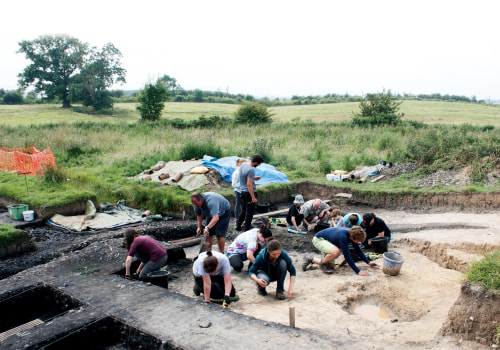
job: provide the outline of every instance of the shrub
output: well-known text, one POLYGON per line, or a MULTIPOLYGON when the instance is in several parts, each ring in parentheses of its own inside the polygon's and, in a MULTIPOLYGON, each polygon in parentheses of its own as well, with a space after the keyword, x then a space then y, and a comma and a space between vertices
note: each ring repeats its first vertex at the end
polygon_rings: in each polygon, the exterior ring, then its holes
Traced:
POLYGON ((268 123, 272 122, 272 114, 269 112, 267 107, 261 104, 257 103, 245 103, 236 111, 235 116, 235 122, 239 124, 250 124, 254 125, 264 123, 268 123))
POLYGON ((368 126, 393 125, 397 125, 401 123, 401 118, 405 115, 402 113, 398 113, 400 106, 402 102, 399 102, 392 100, 392 96, 390 90, 386 93, 384 92, 376 94, 368 94, 365 100, 360 102, 359 109, 360 107, 360 112, 354 115, 352 119, 352 124, 359 126, 368 126))
POLYGON ((222 148, 214 143, 211 139, 204 143, 196 143, 192 142, 184 144, 180 152, 180 159, 188 160, 194 158, 201 158, 205 155, 209 155, 220 159, 223 155, 222 148))
POLYGON ((23 97, 19 92, 15 91, 8 91, 3 97, 3 103, 8 105, 21 104, 23 103, 23 97))
POLYGON ((163 82, 159 78, 155 84, 149 83, 145 85, 144 89, 140 91, 137 97, 137 101, 139 102, 139 106, 137 106, 137 109, 141 115, 141 121, 155 121, 160 119, 162 111, 165 106, 164 102, 168 100, 168 92, 167 88, 163 82))
POLYGON ((258 138, 253 141, 252 144, 248 146, 243 149, 242 153, 246 155, 251 156, 255 154, 260 154, 264 159, 265 163, 270 163, 272 159, 272 150, 274 146, 275 142, 274 140, 266 138, 258 138))

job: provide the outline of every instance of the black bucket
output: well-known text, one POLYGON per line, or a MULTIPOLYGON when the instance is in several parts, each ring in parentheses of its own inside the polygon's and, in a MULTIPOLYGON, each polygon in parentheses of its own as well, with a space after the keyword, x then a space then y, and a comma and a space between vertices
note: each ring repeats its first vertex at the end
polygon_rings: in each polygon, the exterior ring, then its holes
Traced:
POLYGON ((372 245, 373 249, 375 253, 382 254, 388 251, 388 237, 383 236, 385 237, 376 237, 368 240, 372 243, 372 245))
POLYGON ((167 271, 160 270, 158 271, 154 271, 147 274, 147 281, 151 282, 154 285, 162 287, 168 289, 168 277, 170 273, 171 272, 167 271))
POLYGON ((318 232, 325 229, 330 228, 330 225, 328 223, 320 222, 316 224, 314 229, 316 233, 317 232, 318 232))
POLYGON ((269 212, 270 204, 268 203, 258 203, 257 208, 258 213, 265 213, 269 212))
POLYGON ((355 249, 352 244, 353 243, 349 243, 348 246, 349 252, 353 261, 356 262, 363 260, 358 256, 358 255, 355 249))

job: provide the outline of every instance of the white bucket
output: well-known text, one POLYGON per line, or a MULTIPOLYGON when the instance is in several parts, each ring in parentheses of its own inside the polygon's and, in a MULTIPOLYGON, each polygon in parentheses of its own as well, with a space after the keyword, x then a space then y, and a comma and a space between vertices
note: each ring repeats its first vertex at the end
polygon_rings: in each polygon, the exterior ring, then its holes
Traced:
POLYGON ((33 221, 34 219, 34 211, 32 210, 26 210, 28 211, 23 211, 24 222, 25 221, 33 221))

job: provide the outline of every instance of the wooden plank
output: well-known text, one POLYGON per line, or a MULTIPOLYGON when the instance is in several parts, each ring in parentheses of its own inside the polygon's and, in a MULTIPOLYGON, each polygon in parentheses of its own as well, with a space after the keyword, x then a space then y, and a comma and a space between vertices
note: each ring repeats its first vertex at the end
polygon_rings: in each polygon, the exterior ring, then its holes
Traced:
POLYGON ((373 183, 376 182, 385 177, 385 175, 380 175, 376 177, 369 182, 373 183))
MULTIPOLYGON (((267 216, 271 217, 277 215, 287 214, 289 209, 290 208, 285 209, 276 211, 259 214, 253 216, 253 218, 258 218, 263 216, 267 216)), ((331 200, 323 200, 323 202, 327 203, 327 204, 331 202, 331 200)))

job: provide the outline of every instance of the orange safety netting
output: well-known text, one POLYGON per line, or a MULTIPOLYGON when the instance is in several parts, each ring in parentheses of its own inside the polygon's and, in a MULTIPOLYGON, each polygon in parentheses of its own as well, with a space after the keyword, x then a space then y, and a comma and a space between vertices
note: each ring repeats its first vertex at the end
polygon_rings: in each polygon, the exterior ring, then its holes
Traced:
POLYGON ((0 147, 0 171, 10 172, 15 171, 28 175, 34 175, 43 176, 46 168, 51 167, 56 168, 55 158, 50 148, 40 151, 34 147, 22 148, 12 148, 0 147))

